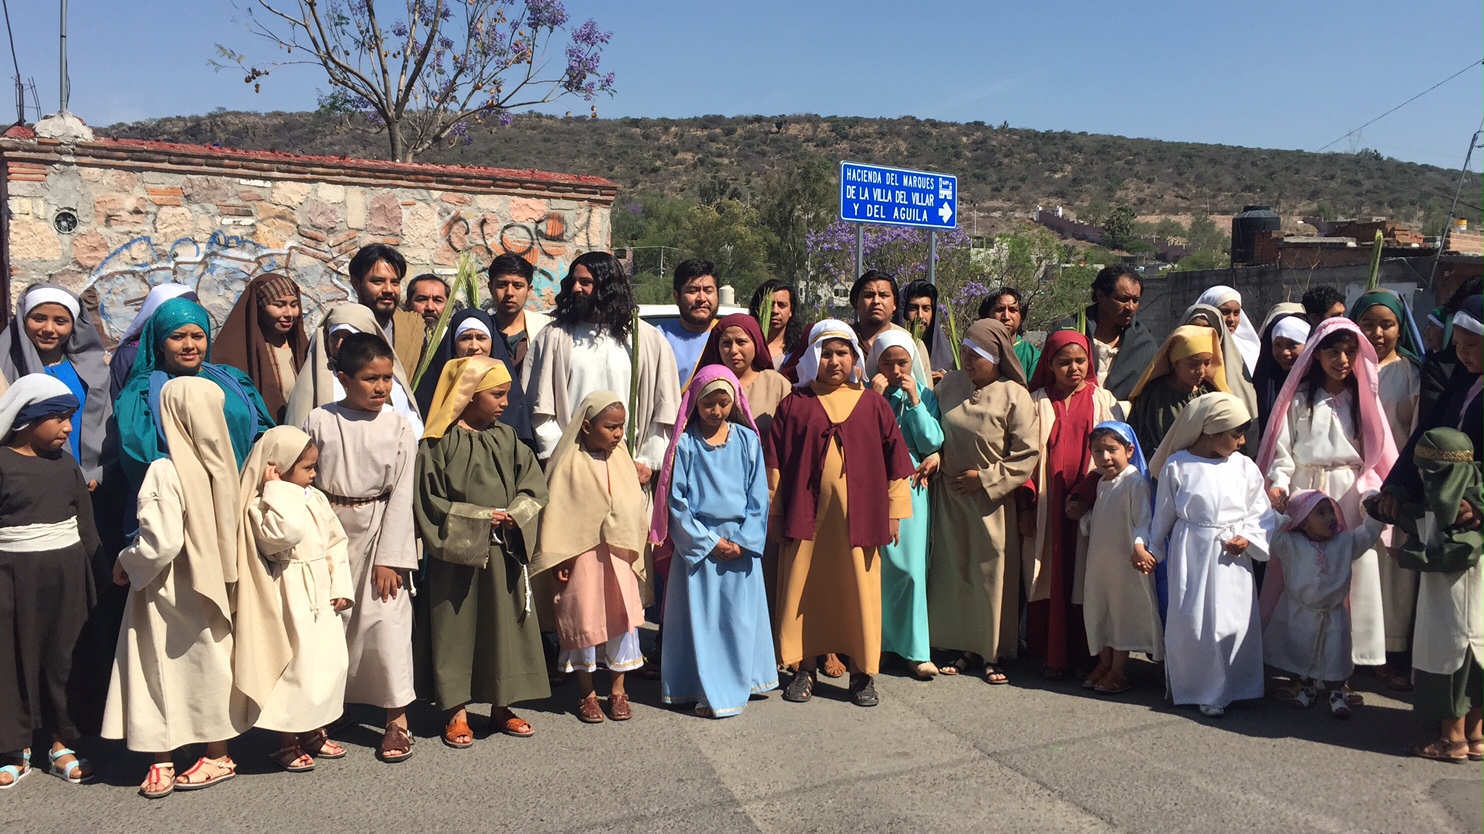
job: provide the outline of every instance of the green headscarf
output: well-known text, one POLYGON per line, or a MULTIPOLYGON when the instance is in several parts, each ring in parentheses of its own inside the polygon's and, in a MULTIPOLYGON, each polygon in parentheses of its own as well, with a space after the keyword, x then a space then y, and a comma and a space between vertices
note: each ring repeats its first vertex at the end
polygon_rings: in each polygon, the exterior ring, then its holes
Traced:
MULTIPOLYGON (((139 354, 115 405, 114 415, 118 425, 122 466, 131 483, 137 488, 150 464, 168 455, 156 419, 159 390, 174 375, 161 368, 161 348, 170 335, 188 325, 199 326, 207 336, 206 354, 209 355, 212 326, 209 314, 199 303, 179 296, 162 303, 146 323, 141 333, 139 354)), ((237 464, 240 469, 257 437, 275 424, 263 400, 247 375, 235 368, 203 362, 197 375, 218 384, 225 396, 225 413, 237 464)))
POLYGON ((1421 364, 1422 347, 1418 340, 1415 323, 1401 298, 1389 290, 1379 289, 1363 294, 1350 309, 1349 318, 1358 324, 1363 313, 1372 306, 1383 306, 1392 311, 1397 318, 1399 326, 1399 334, 1396 350, 1400 355, 1416 364, 1421 364))
POLYGON ((1425 432, 1414 447, 1413 460, 1419 471, 1424 489, 1424 498, 1421 504, 1402 505, 1398 522, 1410 535, 1398 558, 1401 567, 1430 572, 1455 572, 1471 568, 1479 561, 1481 545, 1484 539, 1479 529, 1466 530, 1456 527, 1458 510, 1462 502, 1470 503, 1477 515, 1481 509, 1481 471, 1468 436, 1454 429, 1436 428, 1425 432))

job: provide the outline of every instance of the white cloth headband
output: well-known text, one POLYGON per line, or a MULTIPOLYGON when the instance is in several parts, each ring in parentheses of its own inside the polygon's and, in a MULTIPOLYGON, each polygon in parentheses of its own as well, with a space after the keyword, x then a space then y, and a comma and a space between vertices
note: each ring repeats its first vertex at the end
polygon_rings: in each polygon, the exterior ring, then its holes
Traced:
POLYGON ((25 295, 25 307, 22 315, 27 315, 38 306, 49 303, 61 305, 69 311, 74 321, 80 316, 81 311, 80 306, 76 298, 64 290, 54 287, 38 287, 28 291, 25 295))
POLYGON ((986 360, 997 366, 999 363, 999 359, 980 346, 971 341, 966 339, 962 343, 964 347, 967 347, 986 360))
POLYGON ((824 340, 835 339, 845 341, 849 344, 857 359, 850 381, 858 381, 863 371, 864 357, 855 333, 848 325, 838 320, 828 319, 817 323, 810 331, 808 344, 801 356, 798 366, 796 387, 805 387, 817 379, 824 340))
POLYGON ((1484 324, 1470 315, 1466 312, 1461 310, 1454 314, 1452 323, 1455 329, 1460 328, 1476 335, 1484 336, 1484 324))
POLYGON ((328 334, 332 336, 339 333, 356 334, 362 331, 349 324, 342 323, 331 326, 328 334))
POLYGON ((141 333, 144 325, 159 306, 168 300, 194 292, 191 288, 177 283, 165 283, 154 286, 147 294, 139 311, 119 339, 119 344, 125 344, 141 333))
POLYGON ((1302 344, 1306 342, 1311 331, 1310 325, 1302 317, 1288 316, 1279 320, 1273 327, 1272 334, 1274 338, 1284 338, 1302 344))
POLYGON ((473 330, 477 330, 483 333, 488 337, 492 338, 492 334, 489 328, 483 321, 476 317, 472 316, 463 320, 454 331, 454 341, 458 340, 460 336, 466 332, 473 330))

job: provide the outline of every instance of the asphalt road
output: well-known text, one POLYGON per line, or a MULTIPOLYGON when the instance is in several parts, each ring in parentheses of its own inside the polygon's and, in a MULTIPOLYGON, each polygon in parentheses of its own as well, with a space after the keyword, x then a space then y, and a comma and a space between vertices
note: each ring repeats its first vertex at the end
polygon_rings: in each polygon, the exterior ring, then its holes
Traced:
POLYGON ((1331 718, 1321 704, 1303 712, 1270 700, 1240 705, 1219 721, 1163 704, 1154 667, 1139 666, 1143 687, 1116 700, 1086 694, 1073 682, 1043 683, 1024 666, 1011 666, 1012 685, 994 687, 971 677, 919 682, 892 668, 879 679, 880 706, 867 710, 850 705, 841 681, 822 679, 813 702, 795 706, 772 692, 734 719, 706 720, 658 706, 658 683, 634 682, 634 718, 625 724, 582 725, 575 716, 576 684, 568 684, 550 701, 520 708, 538 731, 532 739, 486 737, 486 722, 472 721, 479 740, 471 750, 446 749, 436 738, 438 716, 426 708, 415 715, 415 756, 404 764, 384 765, 373 759, 375 712, 356 713, 369 724, 340 732, 351 754, 302 775, 279 772, 265 759, 275 740, 255 733, 233 744, 242 775, 205 791, 146 801, 134 793, 148 761, 112 742, 81 745, 100 767, 96 782, 79 787, 37 772, 0 797, 0 832, 399 832, 578 832, 1046 831, 1259 832, 1479 832, 1481 827, 1481 766, 1433 763, 1400 755, 1420 734, 1406 701, 1378 693, 1372 678, 1356 675, 1368 702, 1346 723, 1331 718))

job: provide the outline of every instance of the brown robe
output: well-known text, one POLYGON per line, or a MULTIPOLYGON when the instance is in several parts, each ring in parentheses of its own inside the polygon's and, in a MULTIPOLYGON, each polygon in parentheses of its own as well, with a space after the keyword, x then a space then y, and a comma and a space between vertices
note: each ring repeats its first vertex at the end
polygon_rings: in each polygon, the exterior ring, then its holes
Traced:
POLYGON ((1021 574, 1019 536, 1013 517, 1013 493, 1034 474, 1040 455, 1037 410, 1025 386, 1005 378, 977 390, 964 371, 948 372, 936 389, 944 435, 940 480, 935 490, 927 591, 931 643, 936 647, 972 652, 989 662, 1016 655, 1021 574), (978 469, 983 491, 960 496, 941 480, 968 469, 978 469))

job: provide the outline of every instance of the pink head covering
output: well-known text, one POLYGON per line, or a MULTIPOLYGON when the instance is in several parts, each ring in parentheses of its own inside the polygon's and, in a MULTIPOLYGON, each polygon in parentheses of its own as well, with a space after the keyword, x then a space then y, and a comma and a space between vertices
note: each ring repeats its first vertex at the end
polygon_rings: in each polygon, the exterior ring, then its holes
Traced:
POLYGON ((1320 490, 1300 490, 1290 496, 1287 514, 1288 520, 1281 528, 1286 532, 1291 532, 1299 528, 1318 505, 1324 501, 1329 501, 1333 506, 1341 532, 1346 530, 1345 522, 1338 505, 1334 500, 1320 490))
POLYGON ((726 365, 716 364, 700 367, 692 377, 683 394, 671 439, 658 474, 649 541, 655 544, 664 544, 668 536, 668 509, 675 454, 678 442, 706 389, 714 382, 722 381, 731 387, 734 403, 730 419, 757 432, 750 406, 739 382, 733 372, 726 365))
MULTIPOLYGON (((1320 343, 1337 331, 1347 331, 1353 335, 1358 344, 1358 361, 1352 370, 1356 377, 1363 459, 1362 470, 1357 477, 1355 488, 1361 495, 1380 488, 1397 458, 1397 450, 1379 397, 1377 356, 1373 347, 1356 324, 1342 316, 1322 321, 1311 335, 1302 353, 1291 370, 1272 407, 1271 414, 1280 416, 1288 411, 1313 362, 1320 343)), ((1275 457, 1278 431, 1272 429, 1263 436, 1257 459, 1258 468, 1266 475, 1275 457)))

